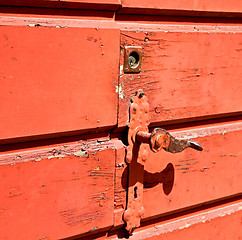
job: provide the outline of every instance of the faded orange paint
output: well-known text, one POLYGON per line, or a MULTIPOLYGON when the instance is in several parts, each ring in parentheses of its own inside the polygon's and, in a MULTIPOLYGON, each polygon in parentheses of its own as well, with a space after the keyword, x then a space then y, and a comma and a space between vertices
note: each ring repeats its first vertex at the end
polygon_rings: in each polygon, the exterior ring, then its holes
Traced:
POLYGON ((174 15, 172 14, 187 16, 191 15, 192 16, 211 16, 211 13, 215 13, 220 16, 229 15, 228 13, 242 13, 242 3, 236 0, 228 1, 224 1, 216 0, 212 1, 206 0, 175 0, 171 1, 161 0, 122 0, 122 7, 121 11, 125 13, 153 14, 153 15, 158 13, 162 14, 174 15))
POLYGON ((5 103, 0 105, 0 141, 8 140, 12 138, 27 138, 42 135, 51 135, 55 136, 68 135, 82 131, 86 132, 98 128, 111 129, 117 122, 117 95, 116 88, 117 82, 119 47, 119 29, 63 28, 26 27, 0 26, 1 65, 0 76, 1 85, 0 90, 0 101, 5 103), (111 33, 114 38, 109 38, 111 33))
POLYGON ((12 153, 8 158, 12 158, 12 163, 7 165, 1 165, 5 162, 1 161, 0 172, 1 189, 0 190, 0 227, 5 230, 0 232, 0 238, 3 239, 60 239, 89 232, 95 232, 103 228, 109 228, 113 225, 114 177, 115 142, 108 141, 101 143, 96 141, 90 142, 85 142, 56 147, 43 148, 40 150, 33 150, 27 153, 23 152, 12 153), (15 159, 21 159, 15 164, 15 159))
POLYGON ((145 213, 141 226, 129 239, 241 239, 241 150, 240 143, 242 134, 241 119, 242 113, 241 86, 241 3, 237 1, 203 1, 97 0, 35 1, 15 0, 10 2, 5 0, 1 2, 0 27, 0 151, 0 195, 0 239, 94 239, 116 239, 123 236, 124 223, 122 216, 126 208, 128 171, 126 162, 127 134, 125 127, 129 119, 129 101, 137 89, 143 88, 149 98, 150 110, 150 132, 156 127, 163 127, 176 137, 197 140, 205 150, 199 153, 191 149, 176 155, 162 151, 155 155, 150 151, 145 166, 143 198, 145 213), (141 73, 123 74, 123 48, 130 45, 142 47, 143 55, 141 73))
MULTIPOLYGON (((143 226, 134 233, 129 239, 132 240, 151 240, 166 239, 171 240, 184 239, 210 239, 208 240, 216 239, 220 240, 235 239, 240 239, 242 232, 241 226, 242 204, 241 200, 237 200, 226 204, 222 204, 219 206, 213 206, 202 210, 192 211, 187 211, 185 215, 180 216, 175 214, 171 217, 168 216, 161 218, 157 221, 151 221, 150 225, 143 224, 143 226)), ((113 236, 108 239, 119 239, 115 236, 113 236)))
MULTIPOLYGON (((190 139, 198 141, 204 148, 203 152, 198 152, 192 149, 187 149, 183 152, 178 154, 173 154, 163 151, 156 153, 149 150, 149 155, 146 161, 144 171, 144 188, 143 201, 145 212, 144 219, 148 219, 157 216, 179 211, 196 206, 200 206, 206 203, 216 201, 228 197, 240 194, 242 187, 240 179, 241 179, 242 157, 242 151, 239 143, 242 129, 241 121, 235 121, 225 125, 214 124, 209 126, 200 127, 195 127, 182 131, 178 129, 172 131, 172 134, 177 137, 190 139)), ((118 152, 120 155, 116 169, 116 177, 120 180, 116 183, 115 194, 115 201, 117 204, 116 211, 116 224, 119 225, 123 223, 120 213, 120 206, 125 210, 127 181, 124 180, 129 172, 122 157, 124 153, 121 148, 118 152)))
MULTIPOLYGON (((126 45, 142 46, 144 58, 142 64, 142 72, 139 74, 120 74, 120 83, 124 97, 119 99, 119 126, 125 125, 128 121, 128 114, 129 100, 133 95, 136 89, 143 89, 146 93, 149 99, 150 107, 151 123, 157 126, 171 122, 182 122, 202 119, 213 118, 217 115, 225 116, 228 115, 237 115, 241 113, 242 100, 241 96, 242 86, 240 79, 241 75, 240 70, 241 47, 240 45, 242 33, 219 33, 179 32, 175 33, 156 31, 141 32, 125 31, 121 31, 121 45, 123 49, 126 45)), ((123 55, 121 51, 121 64, 122 66, 123 55)))

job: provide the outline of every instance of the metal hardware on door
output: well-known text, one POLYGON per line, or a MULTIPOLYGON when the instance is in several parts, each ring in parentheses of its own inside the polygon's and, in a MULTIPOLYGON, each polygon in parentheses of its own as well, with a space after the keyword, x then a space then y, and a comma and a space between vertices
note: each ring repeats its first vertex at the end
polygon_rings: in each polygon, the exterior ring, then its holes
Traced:
POLYGON ((147 143, 150 145, 150 149, 154 152, 159 152, 162 148, 167 151, 172 153, 176 153, 180 152, 189 147, 197 150, 202 151, 203 149, 197 142, 185 140, 181 139, 181 140, 175 138, 168 132, 164 129, 160 128, 155 128, 152 133, 147 133, 142 131, 138 131, 136 134, 136 138, 137 142, 142 143, 147 143))
POLYGON ((124 61, 124 73, 138 73, 141 71, 142 59, 142 47, 136 46, 125 46, 124 61))
POLYGON ((130 112, 130 117, 128 139, 129 146, 127 148, 126 161, 129 165, 127 206, 123 216, 126 226, 127 231, 131 234, 135 228, 140 226, 140 219, 144 216, 143 197, 144 164, 148 158, 148 143, 152 152, 157 152, 163 149, 172 153, 178 153, 189 147, 202 152, 203 149, 197 142, 174 138, 169 132, 161 128, 155 128, 152 133, 148 133, 149 117, 149 108, 148 99, 142 90, 139 90, 136 95, 131 101, 130 112), (141 144, 146 142, 147 144, 141 144))

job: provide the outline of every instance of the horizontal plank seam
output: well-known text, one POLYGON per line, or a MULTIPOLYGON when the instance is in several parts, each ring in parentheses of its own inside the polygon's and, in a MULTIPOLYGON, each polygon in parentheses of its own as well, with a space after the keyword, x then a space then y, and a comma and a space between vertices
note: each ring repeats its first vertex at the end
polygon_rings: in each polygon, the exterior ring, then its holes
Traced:
POLYGON ((175 230, 183 229, 199 223, 205 223, 219 217, 224 217, 224 216, 233 214, 242 210, 242 202, 240 202, 235 204, 208 211, 207 212, 198 214, 184 218, 167 223, 162 224, 160 225, 156 225, 153 227, 149 229, 142 230, 138 232, 135 232, 132 237, 130 237, 131 240, 133 239, 138 240, 145 239, 165 233, 172 232, 175 230))
POLYGON ((46 6, 42 3, 28 4, 18 4, 10 3, 10 4, 2 2, 1 6, 16 7, 22 7, 41 8, 46 9, 44 8, 59 9, 70 9, 74 10, 79 9, 94 9, 98 11, 100 10, 108 10, 116 13, 117 14, 145 14, 156 15, 179 16, 197 16, 206 17, 210 16, 221 17, 230 17, 232 16, 241 17, 241 9, 232 10, 224 9, 219 10, 215 9, 206 9, 186 7, 177 7, 179 8, 171 7, 173 8, 158 6, 153 7, 147 6, 131 6, 123 5, 121 1, 119 1, 112 3, 95 2, 91 3, 85 2, 55 0, 57 1, 46 2, 46 6))
MULTIPOLYGON (((28 150, 11 153, 2 153, 0 156, 0 166, 3 165, 16 164, 16 163, 32 161, 40 161, 43 159, 60 158, 72 155, 76 155, 85 156, 87 152, 92 152, 104 150, 108 148, 116 149, 116 145, 118 145, 120 141, 118 140, 110 140, 108 141, 99 142, 95 141, 83 141, 83 143, 63 145, 55 147, 49 147, 36 150, 28 150)), ((224 135, 228 133, 240 131, 242 130, 242 122, 238 122, 236 123, 231 123, 208 127, 198 127, 194 129, 177 131, 170 131, 174 136, 185 139, 190 139, 209 136, 216 135, 224 135)))

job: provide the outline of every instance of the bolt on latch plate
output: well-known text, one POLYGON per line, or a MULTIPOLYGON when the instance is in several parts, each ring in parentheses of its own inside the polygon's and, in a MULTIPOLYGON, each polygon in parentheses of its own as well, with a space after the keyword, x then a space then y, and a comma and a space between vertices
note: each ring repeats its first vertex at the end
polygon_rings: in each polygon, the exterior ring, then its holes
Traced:
POLYGON ((172 153, 178 153, 189 147, 199 151, 203 150, 201 146, 197 142, 174 138, 171 134, 164 129, 160 128, 155 128, 152 133, 148 133, 149 117, 149 108, 148 99, 142 90, 138 90, 136 96, 132 98, 130 108, 130 117, 128 139, 129 146, 127 147, 126 160, 129 166, 128 184, 127 201, 127 205, 123 217, 126 224, 126 229, 129 233, 131 235, 134 229, 140 226, 140 222, 145 213, 143 205, 143 192, 144 170, 144 165, 148 157, 148 146, 153 152, 157 152, 162 149, 172 153), (141 144, 146 143, 148 144, 141 144))

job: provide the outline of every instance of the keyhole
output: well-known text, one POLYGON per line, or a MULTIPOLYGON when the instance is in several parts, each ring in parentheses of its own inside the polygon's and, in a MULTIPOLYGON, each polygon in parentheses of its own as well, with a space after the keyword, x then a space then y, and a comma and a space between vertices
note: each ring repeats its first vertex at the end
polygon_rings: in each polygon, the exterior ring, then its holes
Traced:
POLYGON ((139 64, 139 59, 140 61, 139 55, 136 51, 132 51, 134 52, 131 52, 128 58, 128 62, 130 67, 132 68, 136 68, 139 64))
POLYGON ((134 199, 138 198, 137 197, 137 185, 134 189, 134 199))
POLYGON ((131 67, 136 63, 136 59, 132 56, 129 56, 129 64, 131 67))

